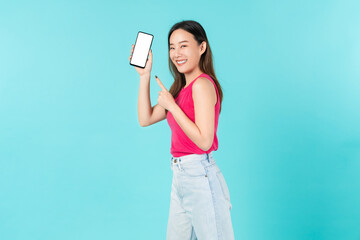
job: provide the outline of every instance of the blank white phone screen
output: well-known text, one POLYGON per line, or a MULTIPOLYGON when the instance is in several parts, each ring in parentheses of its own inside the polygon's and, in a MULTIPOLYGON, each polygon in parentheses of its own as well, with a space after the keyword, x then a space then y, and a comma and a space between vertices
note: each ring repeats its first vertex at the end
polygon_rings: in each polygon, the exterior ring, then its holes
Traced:
POLYGON ((149 52, 153 37, 153 35, 148 34, 140 32, 138 32, 138 34, 133 53, 131 60, 131 64, 134 65, 140 66, 141 67, 145 67, 146 62, 147 58, 149 52))

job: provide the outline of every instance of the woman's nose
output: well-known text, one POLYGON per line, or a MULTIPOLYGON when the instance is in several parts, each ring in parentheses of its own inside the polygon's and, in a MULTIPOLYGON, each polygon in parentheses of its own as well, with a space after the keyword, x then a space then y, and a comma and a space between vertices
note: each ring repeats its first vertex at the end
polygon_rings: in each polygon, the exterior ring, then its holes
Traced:
POLYGON ((175 49, 175 57, 177 57, 181 55, 180 51, 178 50, 180 49, 175 49))

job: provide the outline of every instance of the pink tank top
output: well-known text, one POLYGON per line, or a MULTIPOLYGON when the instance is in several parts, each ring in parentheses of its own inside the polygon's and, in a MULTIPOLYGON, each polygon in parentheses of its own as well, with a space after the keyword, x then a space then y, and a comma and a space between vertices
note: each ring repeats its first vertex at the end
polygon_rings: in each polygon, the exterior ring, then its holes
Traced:
POLYGON ((209 153, 212 151, 216 151, 218 148, 217 130, 219 114, 220 106, 219 94, 216 85, 211 77, 207 74, 203 73, 197 77, 185 88, 183 88, 175 99, 175 101, 178 105, 191 121, 195 123, 195 119, 194 104, 192 94, 192 86, 195 81, 200 77, 205 77, 209 79, 214 85, 217 95, 217 101, 215 105, 215 119, 214 138, 213 143, 209 150, 204 151, 195 144, 183 131, 174 118, 170 111, 168 111, 167 116, 167 120, 172 132, 171 139, 171 149, 170 151, 173 157, 180 157, 185 155, 194 154, 200 154, 209 153))

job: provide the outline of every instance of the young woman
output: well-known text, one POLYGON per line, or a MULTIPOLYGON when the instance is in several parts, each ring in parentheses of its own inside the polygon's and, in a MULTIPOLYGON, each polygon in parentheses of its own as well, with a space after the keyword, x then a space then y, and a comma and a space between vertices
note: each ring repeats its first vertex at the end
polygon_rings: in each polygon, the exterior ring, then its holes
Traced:
MULTIPOLYGON (((230 212, 231 207, 229 191, 224 178, 211 153, 218 149, 218 140, 216 134, 222 99, 222 90, 214 72, 211 49, 205 32, 202 26, 196 21, 182 21, 174 25, 168 33, 169 64, 170 70, 174 78, 174 82, 168 92, 159 79, 155 76, 161 90, 158 97, 158 104, 152 107, 149 95, 149 84, 153 57, 150 49, 148 60, 144 69, 135 67, 140 76, 140 82, 138 102, 138 114, 140 126, 145 127, 166 119, 172 131, 171 144, 171 161, 170 165, 173 172, 170 207, 167 229, 167 240, 221 240, 230 240, 234 238, 230 212)), ((133 44, 129 60, 133 52, 133 44)))

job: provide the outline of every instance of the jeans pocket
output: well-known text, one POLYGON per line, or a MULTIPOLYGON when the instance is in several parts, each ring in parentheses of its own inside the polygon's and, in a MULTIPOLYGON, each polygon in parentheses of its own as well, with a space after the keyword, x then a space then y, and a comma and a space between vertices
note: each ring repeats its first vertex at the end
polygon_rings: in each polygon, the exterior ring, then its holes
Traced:
POLYGON ((219 168, 218 171, 216 173, 218 179, 224 196, 225 200, 228 202, 229 206, 229 210, 231 210, 232 207, 230 199, 230 195, 228 187, 224 177, 221 171, 220 170, 219 168))
POLYGON ((206 170, 203 165, 199 162, 194 164, 189 164, 181 165, 182 171, 184 174, 185 175, 189 177, 203 177, 207 174, 206 170))

